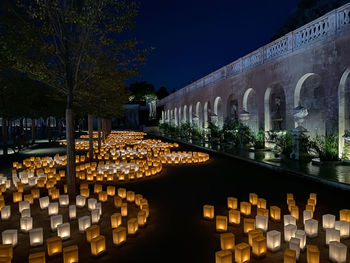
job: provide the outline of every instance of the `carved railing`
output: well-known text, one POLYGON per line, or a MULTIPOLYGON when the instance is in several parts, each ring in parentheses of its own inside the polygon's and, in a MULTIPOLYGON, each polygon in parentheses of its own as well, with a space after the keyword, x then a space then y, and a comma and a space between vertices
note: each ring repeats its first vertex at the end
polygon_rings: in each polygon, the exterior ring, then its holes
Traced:
POLYGON ((350 28, 350 3, 349 3, 337 9, 336 9, 317 19, 299 28, 247 55, 194 82, 162 99, 160 104, 165 104, 169 101, 174 99, 177 97, 182 96, 186 93, 195 89, 210 85, 228 77, 236 75, 249 70, 254 67, 258 66, 277 58, 291 53, 299 49, 317 42, 323 41, 330 36, 342 33, 344 28, 350 28))

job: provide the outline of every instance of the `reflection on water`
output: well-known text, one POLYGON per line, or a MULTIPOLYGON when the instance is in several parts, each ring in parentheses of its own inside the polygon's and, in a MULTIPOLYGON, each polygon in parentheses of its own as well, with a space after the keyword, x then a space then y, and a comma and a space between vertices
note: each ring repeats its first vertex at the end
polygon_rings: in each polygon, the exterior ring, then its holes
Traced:
POLYGON ((210 142, 196 141, 181 139, 183 141, 211 149, 227 153, 236 155, 242 157, 252 159, 257 161, 262 162, 279 167, 304 173, 320 177, 328 180, 335 181, 343 183, 350 184, 350 165, 314 165, 310 162, 299 162, 294 160, 288 159, 282 159, 276 156, 274 152, 270 151, 264 151, 260 150, 256 151, 249 151, 249 149, 243 148, 236 148, 231 144, 211 144, 210 142))

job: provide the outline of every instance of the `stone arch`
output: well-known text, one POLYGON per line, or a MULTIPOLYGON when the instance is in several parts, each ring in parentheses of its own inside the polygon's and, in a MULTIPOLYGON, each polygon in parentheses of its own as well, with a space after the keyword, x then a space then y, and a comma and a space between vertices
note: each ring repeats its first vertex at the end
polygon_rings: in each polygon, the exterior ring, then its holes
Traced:
POLYGON ((189 107, 189 114, 188 115, 189 119, 188 119, 190 124, 194 123, 193 122, 193 114, 192 103, 189 107))
POLYGON ((265 131, 280 131, 286 129, 286 103, 285 94, 284 90, 282 86, 278 84, 272 84, 266 89, 264 99, 264 105, 265 127, 265 131))
POLYGON ((345 132, 350 131, 350 67, 348 67, 342 76, 339 84, 338 93, 339 110, 338 115, 339 120, 337 121, 339 122, 338 127, 338 135, 339 139, 338 143, 339 151, 339 157, 342 158, 349 159, 350 156, 344 156, 344 151, 345 141, 343 135, 344 137, 345 132))
POLYGON ((183 110, 183 121, 185 124, 188 120, 187 115, 188 114, 187 111, 187 105, 184 105, 183 110))
POLYGON ((227 102, 227 119, 230 120, 234 120, 238 119, 238 100, 233 96, 235 95, 231 94, 228 99, 227 102))
POLYGON ((178 126, 179 122, 178 124, 178 111, 177 107, 175 107, 174 112, 174 120, 175 126, 178 126))
POLYGON ((209 126, 209 124, 211 116, 211 106, 210 101, 206 101, 204 105, 203 118, 203 120, 204 128, 208 128, 209 126))
MULTIPOLYGON (((312 138, 317 134, 320 135, 325 135, 325 106, 324 89, 322 85, 322 80, 319 74, 312 73, 308 73, 303 76, 298 81, 295 89, 294 100, 294 107, 298 107, 300 106, 308 110, 308 114, 303 121, 302 125, 309 133, 312 138)), ((295 122, 295 128, 297 125, 295 122)))
POLYGON ((201 129, 203 126, 203 114, 201 104, 200 102, 197 102, 196 107, 196 114, 195 114, 197 119, 195 123, 196 126, 197 124, 197 127, 201 129))
POLYGON ((258 124, 259 120, 258 113, 257 98, 255 90, 251 88, 250 88, 245 91, 243 98, 243 112, 240 116, 241 121, 245 124, 250 127, 251 131, 258 132, 259 128, 258 124))
POLYGON ((217 119, 216 124, 217 126, 221 128, 223 126, 224 118, 222 101, 221 97, 216 97, 215 101, 214 102, 214 114, 215 114, 217 119))

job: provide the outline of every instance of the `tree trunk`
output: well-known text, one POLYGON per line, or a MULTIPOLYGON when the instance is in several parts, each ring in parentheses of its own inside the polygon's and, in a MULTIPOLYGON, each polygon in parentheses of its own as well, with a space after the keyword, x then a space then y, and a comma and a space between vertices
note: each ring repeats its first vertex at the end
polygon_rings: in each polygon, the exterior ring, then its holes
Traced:
POLYGON ((3 144, 3 154, 5 157, 8 153, 8 133, 7 120, 4 118, 2 118, 2 128, 3 144))
POLYGON ((72 201, 74 201, 76 197, 76 193, 75 176, 75 139, 74 132, 75 134, 74 121, 74 117, 73 110, 68 108, 67 110, 66 108, 66 129, 67 151, 67 168, 66 172, 67 184, 69 199, 72 201))
POLYGON ((32 144, 36 143, 35 142, 36 136, 36 125, 35 121, 37 121, 33 118, 31 119, 32 121, 31 131, 32 133, 32 144))
POLYGON ((88 125, 89 141, 89 158, 91 162, 93 159, 93 117, 90 113, 88 116, 88 125))
POLYGON ((98 150, 100 153, 101 143, 101 118, 99 117, 97 118, 98 126, 98 150))

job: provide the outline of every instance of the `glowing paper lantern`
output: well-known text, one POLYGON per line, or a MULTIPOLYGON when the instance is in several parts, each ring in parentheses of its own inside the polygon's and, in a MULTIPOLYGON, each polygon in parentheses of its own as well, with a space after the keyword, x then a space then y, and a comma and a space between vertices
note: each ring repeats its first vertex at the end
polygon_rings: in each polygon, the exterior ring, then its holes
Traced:
POLYGON ((126 189, 124 188, 118 188, 118 196, 123 199, 127 198, 126 197, 126 189))
POLYGON ((57 215, 58 213, 58 203, 56 202, 52 203, 50 203, 48 207, 48 214, 49 216, 53 215, 57 215))
POLYGON ((269 216, 269 210, 262 208, 257 208, 257 215, 262 216, 264 216, 268 218, 269 216))
POLYGON ((91 242, 92 239, 100 235, 100 226, 98 225, 91 225, 91 226, 87 228, 85 232, 86 232, 86 238, 87 242, 91 242))
POLYGON ((8 220, 10 218, 11 214, 11 208, 8 204, 7 206, 2 207, 1 212, 1 219, 4 220, 8 220))
POLYGON ((265 199, 261 198, 258 198, 257 207, 257 208, 261 208, 266 209, 266 203, 267 203, 265 199))
POLYGON ((91 223, 94 224, 99 222, 100 218, 100 211, 99 209, 95 209, 91 211, 91 223))
POLYGON ((324 230, 329 229, 327 228, 331 229, 335 227, 335 219, 336 219, 335 215, 327 214, 326 214, 322 216, 322 225, 324 230))
POLYGON ((254 193, 250 193, 249 196, 249 203, 253 205, 257 205, 258 201, 258 195, 254 193))
POLYGON ((253 242, 253 240, 254 238, 259 236, 263 236, 263 232, 261 230, 255 229, 257 230, 252 230, 248 232, 248 241, 250 246, 252 246, 253 242))
POLYGON ((20 219, 20 227, 21 231, 26 233, 27 232, 33 228, 33 218, 31 217, 23 217, 21 218, 20 219))
POLYGON ((241 214, 248 216, 251 214, 251 204, 247 202, 240 202, 240 210, 241 214))
POLYGON ((306 235, 305 231, 301 230, 297 230, 295 234, 295 238, 299 239, 300 241, 300 249, 303 250, 305 249, 306 243, 306 235))
POLYGON ((121 215, 124 217, 126 217, 128 213, 127 203, 122 203, 121 208, 121 215))
POLYGON ((91 249, 91 253, 93 256, 97 256, 105 252, 106 248, 105 241, 105 237, 101 235, 96 237, 92 239, 91 239, 90 243, 91 249))
POLYGON ((279 231, 273 230, 268 232, 267 231, 266 237, 267 235, 267 249, 271 251, 271 252, 275 252, 281 249, 281 234, 279 231))
POLYGON ((250 260, 250 247, 248 244, 244 243, 240 243, 235 246, 235 262, 238 263, 242 263, 249 262, 250 260))
POLYGON ((128 202, 134 202, 135 200, 135 193, 132 191, 127 191, 126 198, 128 202))
POLYGON ((88 201, 88 207, 89 211, 91 211, 95 209, 96 209, 96 205, 97 201, 95 198, 89 198, 88 201))
POLYGON ((138 230, 138 225, 137 218, 132 218, 130 219, 129 219, 127 223, 128 229, 128 234, 135 235, 138 230))
POLYGON ((295 250, 296 252, 296 258, 298 261, 300 254, 300 239, 293 237, 292 237, 289 242, 289 249, 295 250))
POLYGON ((41 209, 45 209, 48 208, 48 207, 50 203, 49 197, 47 196, 39 198, 39 202, 40 206, 41 209))
POLYGON ((229 224, 236 224, 234 225, 240 224, 240 211, 231 209, 230 211, 229 209, 229 224))
POLYGON ((46 261, 45 256, 45 252, 39 252, 35 253, 29 254, 28 262, 31 263, 45 263, 46 261))
POLYGON ((346 221, 350 223, 350 210, 348 209, 343 209, 339 211, 340 219, 342 221, 346 221))
POLYGON ((308 205, 312 206, 313 208, 313 212, 314 212, 316 204, 315 200, 311 199, 308 199, 307 204, 308 205))
POLYGON ((311 238, 313 237, 317 237, 318 233, 318 221, 314 219, 308 219, 310 220, 306 220, 304 225, 305 231, 307 236, 311 238))
POLYGON ((220 234, 220 239, 221 249, 224 250, 229 250, 233 251, 235 246, 235 237, 233 233, 222 233, 224 234, 220 234))
POLYGON ((9 229, 2 232, 2 243, 5 244, 11 244, 14 248, 17 244, 18 240, 17 230, 15 229, 9 229))
POLYGON ((305 221, 311 219, 312 219, 312 212, 310 211, 304 210, 303 213, 303 222, 305 225, 305 221))
POLYGON ((140 202, 142 198, 143 200, 143 196, 140 194, 136 194, 135 197, 135 204, 138 206, 140 206, 140 202))
POLYGON ((232 197, 228 197, 227 200, 227 207, 230 209, 237 209, 237 206, 238 202, 237 198, 232 197))
POLYGON ((297 229, 297 226, 296 225, 288 224, 289 225, 284 226, 284 238, 285 242, 289 242, 291 238, 295 236, 295 233, 297 229))
POLYGON ((329 242, 335 241, 340 242, 340 231, 335 229, 326 229, 326 245, 328 245, 331 243, 329 242))
POLYGON ((294 200, 294 195, 291 193, 287 193, 286 197, 287 201, 287 205, 288 204, 288 200, 294 200))
POLYGON ((220 250, 222 251, 217 251, 215 254, 215 263, 221 263, 232 262, 232 252, 228 250, 220 250))
POLYGON ((313 245, 307 245, 307 262, 310 263, 319 263, 320 259, 320 252, 317 246, 313 245))
POLYGON ((108 196, 106 191, 100 191, 98 195, 99 199, 99 201, 104 202, 106 202, 108 200, 108 196))
POLYGON ((227 231, 227 216, 216 216, 216 231, 219 232, 223 232, 227 231))
POLYGON ((90 216, 83 216, 78 219, 79 231, 80 232, 82 233, 85 232, 86 229, 91 226, 91 220, 90 216))
POLYGON ((255 228, 258 229, 263 230, 261 231, 266 232, 268 228, 268 217, 264 216, 257 215, 255 218, 255 228))
POLYGON ((94 184, 94 193, 98 193, 97 194, 102 191, 102 185, 100 184, 94 184))
POLYGON ((55 237, 51 237, 46 240, 47 250, 48 255, 51 256, 56 255, 62 253, 62 241, 60 237, 56 236, 55 237))
POLYGON ((79 261, 78 248, 78 246, 77 245, 74 245, 70 246, 63 248, 63 257, 64 263, 74 263, 79 261))
POLYGON ((50 223, 51 229, 52 231, 56 231, 58 225, 63 223, 63 219, 62 215, 54 215, 50 216, 50 223))
POLYGON ((30 246, 35 247, 35 246, 39 246, 43 244, 43 228, 35 228, 29 231, 30 246))
POLYGON ((113 243, 118 246, 121 245, 126 242, 126 228, 124 227, 120 227, 113 229, 112 233, 113 235, 113 243))
POLYGON ((112 197, 115 196, 115 187, 113 186, 107 186, 107 194, 112 197))
POLYGON ((346 221, 336 221, 335 224, 335 229, 340 231, 340 236, 341 238, 345 238, 349 237, 350 227, 350 223, 346 221))
POLYGON ((19 202, 19 211, 21 214, 22 210, 27 209, 31 208, 30 207, 30 205, 29 201, 23 201, 19 202))
POLYGON ((76 207, 81 208, 85 206, 86 201, 86 197, 79 195, 77 195, 76 198, 76 207))
POLYGON ((122 204, 122 199, 118 196, 114 196, 114 205, 116 208, 120 208, 122 204))
POLYGON ((76 205, 69 205, 69 219, 75 219, 76 217, 76 205))
POLYGON ((292 249, 287 248, 286 250, 285 248, 284 255, 284 263, 296 263, 296 251, 292 249))
POLYGON ((146 212, 146 216, 148 219, 149 215, 149 206, 147 205, 142 205, 141 208, 141 210, 146 212))
POLYGON ((208 219, 213 219, 214 217, 214 206, 210 205, 204 205, 203 208, 203 218, 208 219))
POLYGON ((31 205, 32 204, 34 203, 34 199, 32 195, 33 194, 25 194, 27 195, 23 195, 23 196, 24 201, 28 201, 31 205))
POLYGON ((315 193, 310 193, 309 198, 309 199, 314 200, 315 206, 317 203, 317 194, 315 193))
POLYGON ((243 220, 244 226, 244 233, 248 233, 250 231, 255 229, 255 220, 253 219, 248 218, 244 218, 244 222, 243 220))
POLYGON ((346 262, 347 254, 347 246, 337 241, 331 241, 329 244, 329 259, 333 262, 340 263, 344 263, 346 262))
POLYGON ((253 238, 252 245, 252 252, 255 257, 260 258, 265 256, 267 251, 267 243, 266 238, 262 236, 258 236, 258 237, 253 238))
POLYGON ((294 217, 290 215, 284 215, 284 226, 289 225, 289 224, 296 225, 296 221, 295 217, 294 217))
POLYGON ((146 211, 140 210, 142 211, 139 211, 137 215, 138 225, 142 227, 143 226, 146 224, 147 220, 146 211))
POLYGON ((88 188, 84 189, 86 188, 80 190, 80 195, 85 197, 88 198, 89 198, 90 194, 90 192, 88 188))
POLYGON ((299 210, 298 206, 291 206, 290 210, 291 216, 293 216, 298 222, 299 218, 299 210))
POLYGON ((116 228, 120 226, 122 222, 122 217, 120 213, 115 213, 111 215, 111 226, 112 228, 116 228))
POLYGON ((67 207, 69 204, 69 196, 67 195, 60 195, 59 198, 59 205, 62 207, 67 207))
POLYGON ((13 249, 12 245, 8 244, 0 244, 0 259, 4 259, 4 262, 6 258, 9 261, 10 263, 13 257, 13 249))
POLYGON ((57 234, 62 240, 69 239, 70 237, 70 224, 68 223, 64 223, 57 225, 57 234))

